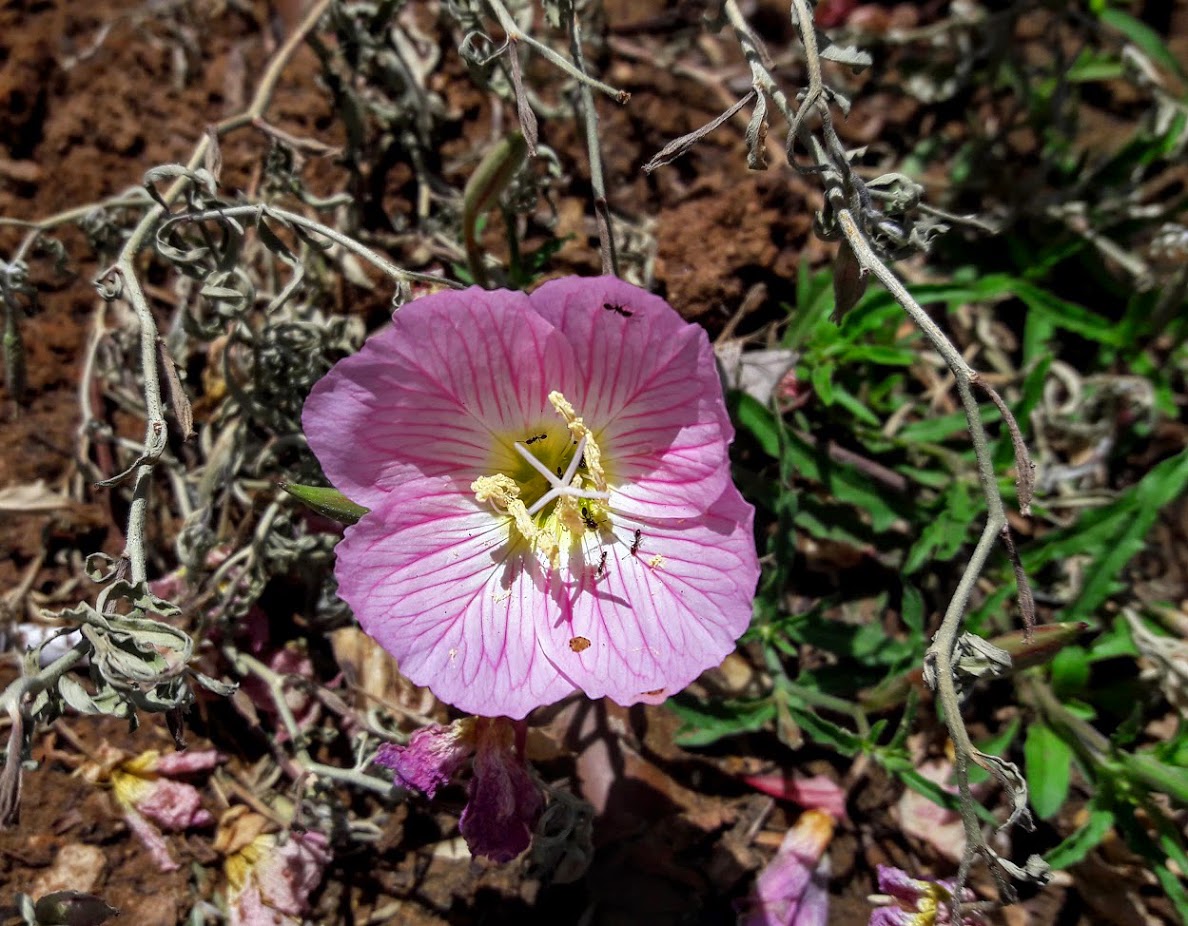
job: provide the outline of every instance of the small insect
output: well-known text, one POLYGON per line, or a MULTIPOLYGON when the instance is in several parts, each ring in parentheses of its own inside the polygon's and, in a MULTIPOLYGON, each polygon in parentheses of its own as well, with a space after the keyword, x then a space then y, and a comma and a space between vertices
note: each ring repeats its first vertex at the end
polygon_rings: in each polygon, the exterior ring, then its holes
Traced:
POLYGON ((562 467, 558 465, 555 471, 558 478, 563 478, 563 472, 562 467))
POLYGON ((607 302, 603 304, 603 309, 605 310, 614 312, 619 315, 626 318, 632 317, 634 312, 625 308, 620 304, 607 302))
POLYGON ((531 445, 539 441, 546 439, 547 435, 543 433, 538 435, 532 436, 525 440, 525 445, 531 445))
POLYGON ((583 521, 586 527, 591 530, 597 529, 598 523, 590 514, 588 508, 585 506, 581 506, 580 513, 583 521))
POLYGON ((607 553, 604 549, 601 553, 601 557, 600 562, 595 573, 595 579, 596 581, 606 575, 607 570, 606 566, 607 560, 607 553))
POLYGON ((637 528, 634 532, 634 538, 630 550, 630 555, 636 555, 641 545, 643 537, 641 529, 637 528))

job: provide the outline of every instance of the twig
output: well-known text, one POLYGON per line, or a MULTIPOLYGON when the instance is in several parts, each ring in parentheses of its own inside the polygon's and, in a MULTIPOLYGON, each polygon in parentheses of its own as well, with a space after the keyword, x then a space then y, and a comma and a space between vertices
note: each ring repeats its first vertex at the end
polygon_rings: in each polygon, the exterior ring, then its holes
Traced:
MULTIPOLYGON (((116 277, 120 284, 116 293, 126 300, 136 314, 140 329, 140 355, 146 411, 145 453, 134 464, 132 501, 128 517, 124 553, 130 564, 130 578, 133 584, 143 583, 147 578, 144 538, 150 480, 154 464, 165 446, 166 432, 157 364, 157 328, 134 266, 136 257, 157 222, 181 195, 190 181, 180 176, 160 197, 158 204, 149 209, 127 239, 115 265, 100 276, 100 282, 116 277)), ((187 170, 192 173, 202 165, 212 142, 212 135, 221 135, 248 125, 265 114, 278 81, 285 67, 333 1, 318 0, 269 63, 248 109, 217 124, 214 133, 205 133, 197 143, 187 165, 187 170)))
MULTIPOLYGON (((872 273, 914 321, 952 372, 973 444, 979 480, 987 508, 986 522, 925 657, 956 753, 956 770, 967 848, 961 864, 955 898, 959 898, 972 858, 979 853, 989 862, 1004 901, 1013 896, 1013 888, 1003 871, 1003 863, 984 841, 969 784, 969 763, 976 763, 1005 781, 1011 791, 1016 790, 1004 770, 995 766, 973 746, 961 716, 954 659, 961 626, 973 590, 997 541, 1001 538, 1011 554, 1019 584, 1020 603, 1030 624, 1033 609, 1029 587, 1013 547, 984 423, 972 389, 979 377, 937 324, 927 314, 868 241, 867 227, 880 231, 886 223, 873 209, 865 184, 855 174, 833 127, 829 104, 832 95, 823 82, 817 36, 810 7, 806 0, 791 0, 792 19, 804 45, 809 79, 802 104, 795 112, 771 75, 762 46, 738 8, 737 0, 726 0, 722 8, 742 47, 756 92, 769 95, 789 124, 787 148, 790 163, 820 176, 831 219, 864 273, 872 273), (809 152, 814 164, 807 169, 797 165, 792 153, 798 142, 809 152), (807 127, 806 116, 813 110, 819 115, 824 143, 807 127)), ((1025 505, 1029 501, 1031 465, 1019 429, 1006 405, 996 393, 991 396, 1007 421, 1015 449, 1020 481, 1020 502, 1025 505)))
POLYGON ((206 221, 239 218, 252 219, 255 224, 262 218, 271 216, 291 225, 298 226, 322 236, 367 261, 398 282, 420 282, 440 285, 453 288, 463 288, 460 284, 435 275, 406 270, 394 264, 378 253, 352 238, 328 226, 300 214, 280 208, 258 204, 239 205, 173 215, 168 219, 163 228, 182 223, 200 223, 206 221))
POLYGON ((34 674, 22 676, 0 694, 0 715, 11 715, 14 710, 20 709, 26 696, 34 696, 53 685, 66 673, 92 652, 92 646, 88 641, 83 639, 49 665, 34 674))
POLYGON ((600 91, 622 105, 630 98, 630 93, 620 90, 591 77, 560 54, 523 31, 500 0, 486 0, 487 5, 494 14, 510 43, 524 43, 551 63, 584 86, 600 91))
MULTIPOLYGON (((582 80, 577 88, 580 109, 582 113, 590 167, 595 219, 599 237, 599 250, 603 274, 619 276, 618 262, 607 198, 599 139, 598 116, 590 84, 582 80)), ((565 3, 564 7, 572 54, 576 68, 582 75, 586 74, 581 42, 580 22, 573 3, 565 3)))
MULTIPOLYGON (((326 765, 312 759, 304 743, 304 736, 285 698, 285 687, 286 677, 249 655, 231 646, 224 646, 223 654, 242 675, 256 675, 267 687, 278 714, 293 743, 296 762, 304 773, 374 793, 386 798, 394 797, 396 793, 392 782, 370 775, 358 769, 346 769, 326 765)), ((300 780, 305 776, 296 774, 295 779, 300 780)))

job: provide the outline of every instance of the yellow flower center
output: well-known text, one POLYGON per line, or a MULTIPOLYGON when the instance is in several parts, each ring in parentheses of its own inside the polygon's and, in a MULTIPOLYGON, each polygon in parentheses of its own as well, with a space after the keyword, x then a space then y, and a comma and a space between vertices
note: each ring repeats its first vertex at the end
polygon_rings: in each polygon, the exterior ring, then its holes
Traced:
POLYGON ((532 434, 511 436, 511 445, 519 459, 508 471, 481 477, 470 486, 478 502, 491 504, 497 511, 510 517, 514 533, 555 567, 562 551, 578 545, 587 532, 598 532, 607 520, 609 495, 600 447, 592 431, 560 392, 554 391, 549 396, 550 403, 565 423, 564 430, 556 424, 545 424, 532 434))

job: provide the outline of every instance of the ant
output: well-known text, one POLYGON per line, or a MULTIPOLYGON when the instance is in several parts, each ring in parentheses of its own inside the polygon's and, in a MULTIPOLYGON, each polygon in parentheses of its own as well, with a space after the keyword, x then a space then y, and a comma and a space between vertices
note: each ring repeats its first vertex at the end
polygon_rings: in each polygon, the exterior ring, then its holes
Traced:
POLYGON ((641 529, 637 528, 634 533, 634 538, 629 551, 631 555, 636 555, 641 545, 643 537, 641 529))
POLYGON ((625 318, 633 317, 634 312, 624 308, 621 304, 607 302, 603 304, 603 310, 612 311, 625 318))
POLYGON ((600 562, 595 573, 595 581, 596 581, 606 575, 607 569, 606 565, 607 561, 607 552, 602 549, 600 562))
POLYGON ((542 433, 538 435, 532 436, 525 440, 525 445, 531 445, 539 441, 546 439, 547 435, 542 433))
POLYGON ((591 530, 596 530, 598 526, 598 522, 589 514, 589 510, 586 506, 582 506, 580 511, 582 519, 586 527, 591 530))

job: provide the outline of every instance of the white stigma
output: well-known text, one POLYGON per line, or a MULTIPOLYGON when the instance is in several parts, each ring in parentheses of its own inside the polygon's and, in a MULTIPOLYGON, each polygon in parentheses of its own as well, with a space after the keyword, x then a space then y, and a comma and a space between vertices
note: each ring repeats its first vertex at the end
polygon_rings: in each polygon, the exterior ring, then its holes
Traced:
POLYGON ((561 497, 566 496, 588 500, 609 500, 609 493, 594 490, 577 488, 572 483, 584 454, 588 436, 583 435, 578 443, 577 448, 564 474, 560 478, 543 464, 520 442, 514 442, 515 449, 534 469, 548 480, 551 489, 528 509, 529 516, 535 515, 550 503, 561 497))

